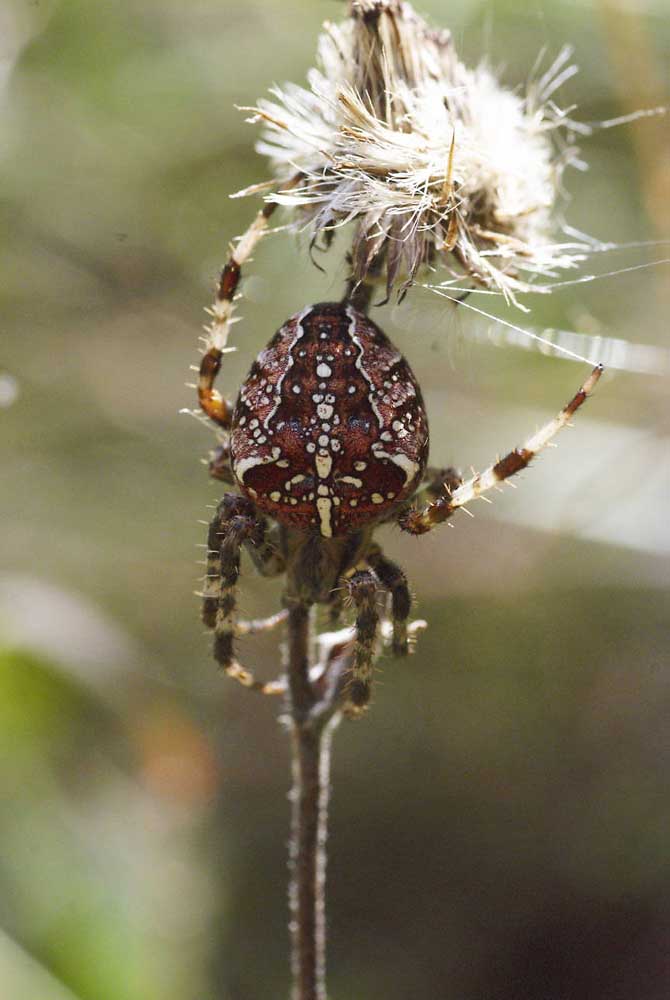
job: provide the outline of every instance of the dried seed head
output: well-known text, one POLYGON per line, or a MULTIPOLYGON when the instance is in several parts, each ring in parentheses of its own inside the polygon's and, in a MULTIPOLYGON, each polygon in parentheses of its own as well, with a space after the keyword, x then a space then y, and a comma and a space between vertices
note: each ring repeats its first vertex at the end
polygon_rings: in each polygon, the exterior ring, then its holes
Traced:
POLYGON ((352 251, 354 277, 358 280, 385 267, 388 291, 399 282, 410 285, 423 264, 440 264, 484 287, 499 290, 512 299, 538 275, 552 275, 582 259, 581 245, 560 246, 553 242, 555 207, 563 169, 578 156, 570 137, 570 120, 549 100, 558 86, 576 70, 569 65, 570 51, 564 50, 548 71, 522 94, 503 89, 486 63, 470 70, 459 60, 449 32, 433 30, 403 0, 352 0, 349 18, 341 25, 326 23, 318 45, 317 67, 308 73, 309 90, 291 83, 272 91, 274 100, 259 100, 253 120, 266 123, 258 150, 270 158, 278 185, 301 170, 304 180, 289 192, 272 194, 268 199, 294 209, 297 223, 318 236, 353 221, 356 226, 352 251))

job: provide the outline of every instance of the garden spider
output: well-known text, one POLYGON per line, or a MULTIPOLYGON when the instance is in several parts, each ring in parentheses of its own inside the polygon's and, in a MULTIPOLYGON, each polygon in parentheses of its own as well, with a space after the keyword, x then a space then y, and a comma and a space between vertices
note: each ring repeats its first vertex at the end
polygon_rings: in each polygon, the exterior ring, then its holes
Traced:
MULTIPOLYGON (((582 405, 600 377, 602 366, 597 366, 557 417, 482 473, 464 483, 454 469, 428 470, 428 425, 421 390, 406 360, 362 310, 366 297, 351 289, 341 302, 312 305, 288 319, 255 361, 233 407, 214 388, 224 352, 242 267, 265 232, 274 205, 267 204, 229 256, 218 284, 206 349, 199 370, 198 396, 202 411, 228 434, 209 465, 212 476, 239 489, 224 495, 209 526, 207 568, 203 597, 203 621, 214 630, 214 656, 225 672, 245 686, 268 694, 284 690, 281 682, 261 683, 235 659, 235 638, 264 625, 237 623, 235 593, 243 547, 263 576, 285 575, 284 607, 326 605, 336 620, 345 594, 356 609, 355 639, 346 695, 350 715, 360 714, 369 702, 379 618, 376 596, 381 588, 390 593, 393 653, 408 653, 408 618, 412 601, 405 574, 372 539, 377 526, 393 521, 410 534, 421 535, 451 517, 457 510, 526 467, 582 405)), ((268 628, 285 617, 280 613, 267 620, 268 628)))

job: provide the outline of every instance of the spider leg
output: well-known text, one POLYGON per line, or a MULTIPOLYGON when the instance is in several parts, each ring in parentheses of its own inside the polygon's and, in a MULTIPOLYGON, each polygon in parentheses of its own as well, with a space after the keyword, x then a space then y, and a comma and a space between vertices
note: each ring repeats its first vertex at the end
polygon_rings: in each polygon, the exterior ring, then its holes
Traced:
POLYGON ((256 514, 257 532, 245 542, 245 547, 252 560, 257 571, 262 576, 270 578, 278 576, 286 571, 286 561, 279 544, 279 528, 276 524, 268 530, 267 521, 256 514))
POLYGON ((209 527, 207 569, 203 598, 203 621, 209 627, 214 629, 214 657, 226 673, 248 688, 268 694, 283 692, 283 686, 276 682, 264 683, 259 681, 237 661, 234 649, 234 641, 237 635, 254 630, 247 625, 240 628, 237 622, 236 586, 239 576, 241 547, 247 543, 259 546, 264 544, 265 522, 257 516, 253 503, 247 499, 234 494, 225 494, 209 527))
POLYGON ((356 634, 353 662, 351 670, 351 679, 347 685, 346 692, 350 707, 350 715, 361 715, 370 699, 379 615, 376 602, 379 581, 373 570, 359 570, 352 575, 347 582, 348 593, 356 607, 357 613, 355 626, 356 634))
POLYGON ((395 522, 400 522, 405 515, 417 506, 422 507, 438 498, 446 489, 448 493, 453 493, 463 482, 460 472, 452 467, 442 468, 430 467, 426 470, 420 487, 410 501, 406 502, 399 508, 392 509, 382 523, 395 522))
POLYGON ((395 655, 408 655, 408 642, 407 621, 409 616, 412 600, 406 577, 401 568, 385 556, 378 545, 373 545, 367 556, 367 562, 374 571, 382 584, 391 593, 391 614, 393 629, 392 649, 395 655))
POLYGON ((220 443, 210 454, 209 466, 209 473, 211 477, 228 485, 235 485, 235 481, 230 462, 230 446, 228 441, 220 443))
POLYGON ((226 493, 218 504, 216 512, 209 525, 207 543, 206 571, 204 580, 202 614, 203 623, 209 628, 215 628, 222 588, 221 567, 221 540, 225 525, 236 515, 254 516, 253 504, 236 494, 226 493))
POLYGON ((452 516, 456 511, 528 466, 530 462, 570 420, 572 416, 586 400, 596 385, 603 371, 602 365, 597 365, 575 395, 559 414, 533 435, 519 448, 513 450, 483 472, 463 483, 452 491, 448 484, 445 491, 422 510, 415 508, 402 510, 397 521, 403 530, 416 535, 425 533, 452 516))
POLYGON ((271 216, 276 207, 275 203, 266 203, 235 247, 231 248, 228 259, 217 283, 215 300, 209 312, 213 320, 206 329, 208 346, 200 365, 198 385, 198 396, 200 407, 207 416, 222 427, 229 428, 232 416, 232 405, 226 401, 213 386, 218 375, 233 319, 235 299, 241 276, 241 268, 265 233, 271 216))
POLYGON ((235 633, 237 637, 257 634, 272 631, 278 626, 286 621, 288 617, 288 611, 285 609, 269 617, 262 619, 245 620, 237 622, 235 633))
MULTIPOLYGON (((233 406, 213 387, 220 370, 231 327, 234 321, 235 302, 243 265, 247 262, 256 247, 267 231, 269 220, 278 205, 272 202, 266 202, 253 221, 234 247, 230 249, 228 259, 222 270, 216 289, 215 300, 209 311, 211 322, 206 328, 207 348, 200 363, 198 386, 198 396, 200 407, 209 418, 226 429, 230 428, 233 406)), ((283 189, 288 189, 298 183, 302 175, 298 174, 283 189)))
POLYGON ((425 472, 421 485, 419 496, 429 497, 433 499, 440 495, 446 482, 453 490, 462 484, 462 477, 459 471, 453 467, 442 468, 434 467, 428 467, 425 472))

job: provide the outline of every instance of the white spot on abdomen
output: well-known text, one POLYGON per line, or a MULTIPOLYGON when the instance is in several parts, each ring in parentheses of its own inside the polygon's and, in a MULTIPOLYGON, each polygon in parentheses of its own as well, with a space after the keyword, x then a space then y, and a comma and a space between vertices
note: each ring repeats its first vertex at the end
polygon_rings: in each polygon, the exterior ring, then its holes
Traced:
POLYGON ((234 473, 239 482, 244 483, 244 478, 247 472, 252 468, 276 462, 276 458, 273 453, 273 456, 265 456, 261 458, 257 456, 251 456, 240 460, 234 464, 234 473))
POLYGON ((329 476, 332 468, 332 459, 330 455, 319 455, 316 456, 315 463, 318 476, 323 479, 329 476))
POLYGON ((323 537, 332 537, 332 526, 331 519, 332 503, 331 498, 319 497, 316 502, 317 509, 320 519, 320 532, 323 537))
POLYGON ((419 464, 415 462, 403 453, 399 453, 391 454, 377 447, 373 446, 373 451, 376 458, 387 458, 401 469, 405 475, 405 486, 415 479, 420 469, 419 464))

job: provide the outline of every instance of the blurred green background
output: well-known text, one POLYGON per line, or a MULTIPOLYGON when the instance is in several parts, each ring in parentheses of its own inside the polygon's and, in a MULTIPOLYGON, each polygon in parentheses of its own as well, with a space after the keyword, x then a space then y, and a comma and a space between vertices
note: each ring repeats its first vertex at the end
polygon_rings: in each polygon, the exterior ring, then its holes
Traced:
MULTIPOLYGON (((256 205, 226 196, 267 174, 253 147, 257 134, 233 107, 251 103, 275 81, 305 78, 320 21, 344 12, 334 1, 0 0, 0 297, 0 474, 2 486, 0 609, 0 995, 7 1000, 267 1000, 287 995, 286 870, 288 754, 275 703, 254 698, 217 676, 197 614, 199 523, 220 492, 201 463, 213 436, 179 409, 194 405, 188 368, 227 242, 247 226, 256 205)), ((609 374, 571 432, 524 477, 518 489, 421 541, 387 528, 384 546, 407 570, 428 628, 409 663, 386 660, 368 720, 343 726, 336 739, 329 879, 330 987, 333 1000, 660 1000, 670 995, 670 679, 668 659, 668 380, 658 375, 609 374)), ((375 316, 404 350, 427 391, 434 463, 481 467, 558 410, 585 375, 581 365, 477 342, 488 324, 417 289, 405 304, 375 316)), ((667 101, 670 19, 666 4, 627 0, 423 3, 419 9, 450 28, 466 61, 488 52, 511 86, 524 82, 539 50, 574 42, 581 71, 559 97, 590 122, 667 101)), ((669 119, 654 118, 596 134, 584 144, 590 172, 569 174, 568 221, 601 239, 623 242, 670 239, 669 119)), ((224 380, 231 396, 259 348, 288 315, 312 301, 339 295, 344 269, 334 254, 323 275, 309 263, 303 242, 277 234, 257 251, 224 380)), ((667 347, 670 269, 657 266, 533 299, 530 322, 667 347)), ((277 610, 280 589, 245 570, 241 609, 252 617, 277 610)), ((667 245, 606 254, 585 268, 603 271, 667 258, 667 245)), ((276 638, 245 641, 242 655, 265 677, 276 669, 276 638)))

